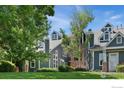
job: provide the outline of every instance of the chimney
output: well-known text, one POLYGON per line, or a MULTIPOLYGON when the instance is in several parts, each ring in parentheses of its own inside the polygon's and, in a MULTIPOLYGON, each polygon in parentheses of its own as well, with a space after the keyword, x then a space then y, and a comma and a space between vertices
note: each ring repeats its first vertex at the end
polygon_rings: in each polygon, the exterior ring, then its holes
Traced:
POLYGON ((120 25, 121 27, 122 30, 122 24, 120 25))
POLYGON ((118 27, 117 25, 117 29, 118 31, 118 27))

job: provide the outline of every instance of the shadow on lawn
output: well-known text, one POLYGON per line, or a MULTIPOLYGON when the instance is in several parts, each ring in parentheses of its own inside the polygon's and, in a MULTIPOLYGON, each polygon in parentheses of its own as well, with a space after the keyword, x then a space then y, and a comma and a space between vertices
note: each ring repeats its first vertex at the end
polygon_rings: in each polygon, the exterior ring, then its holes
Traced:
POLYGON ((84 73, 78 73, 81 78, 79 79, 116 79, 116 78, 110 75, 105 75, 107 74, 103 75, 105 74, 99 74, 86 72, 82 72, 84 73))
POLYGON ((0 79, 116 79, 116 78, 109 74, 98 73, 90 72, 31 72, 25 73, 22 72, 18 73, 0 73, 0 79), (105 77, 102 76, 105 75, 105 77))

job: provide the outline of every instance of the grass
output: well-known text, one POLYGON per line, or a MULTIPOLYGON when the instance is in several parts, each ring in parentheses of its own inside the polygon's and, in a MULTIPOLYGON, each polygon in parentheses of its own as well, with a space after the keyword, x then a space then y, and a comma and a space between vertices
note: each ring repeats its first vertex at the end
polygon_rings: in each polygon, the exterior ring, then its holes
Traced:
POLYGON ((0 73, 0 79, 124 79, 124 73, 112 73, 96 72, 26 72, 28 73, 24 72, 18 72, 20 73, 12 72, 6 72, 4 73, 0 73))

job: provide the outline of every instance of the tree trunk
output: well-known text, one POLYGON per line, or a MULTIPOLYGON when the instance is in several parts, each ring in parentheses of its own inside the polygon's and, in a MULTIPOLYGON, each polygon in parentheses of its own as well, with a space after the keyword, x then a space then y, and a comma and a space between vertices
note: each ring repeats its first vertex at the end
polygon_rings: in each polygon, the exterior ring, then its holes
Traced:
POLYGON ((23 61, 18 61, 17 63, 16 61, 16 65, 19 69, 19 72, 23 72, 23 61))

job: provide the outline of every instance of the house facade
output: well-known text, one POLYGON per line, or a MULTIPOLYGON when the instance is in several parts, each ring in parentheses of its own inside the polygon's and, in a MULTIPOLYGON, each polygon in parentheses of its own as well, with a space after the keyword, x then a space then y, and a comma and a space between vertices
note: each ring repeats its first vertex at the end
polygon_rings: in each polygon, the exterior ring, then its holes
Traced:
POLYGON ((99 31, 89 31, 88 34, 90 34, 92 37, 92 39, 89 44, 89 52, 91 56, 89 58, 90 67, 88 67, 92 70, 101 70, 106 72, 107 71, 111 72, 116 71, 116 66, 119 64, 124 64, 124 27, 123 29, 122 25, 119 27, 114 27, 112 24, 108 23, 99 31))
MULTIPOLYGON (((29 62, 27 61, 26 63, 28 67, 28 71, 31 72, 35 72, 39 69, 45 67, 49 68, 47 67, 49 67, 49 61, 46 57, 46 59, 40 60, 33 60, 29 62)), ((49 54, 49 38, 44 38, 44 40, 43 41, 39 41, 38 46, 38 50, 36 51, 40 51, 44 53, 49 54)))
POLYGON ((62 36, 59 32, 55 32, 54 30, 50 36, 50 38, 45 38, 44 41, 39 41, 38 46, 39 47, 37 51, 40 51, 48 54, 49 56, 49 58, 42 60, 33 60, 29 62, 30 61, 26 61, 25 64, 24 69, 26 69, 26 72, 36 72, 38 69, 46 67, 47 68, 56 68, 56 69, 60 66, 58 65, 63 65, 67 64, 67 59, 65 55, 64 56, 64 51, 62 47, 62 36))
POLYGON ((62 36, 59 32, 55 32, 55 31, 51 34, 50 43, 50 47, 49 51, 50 55, 49 62, 49 68, 57 68, 61 65, 63 65, 67 64, 66 57, 64 53, 64 51, 62 47, 62 36))

